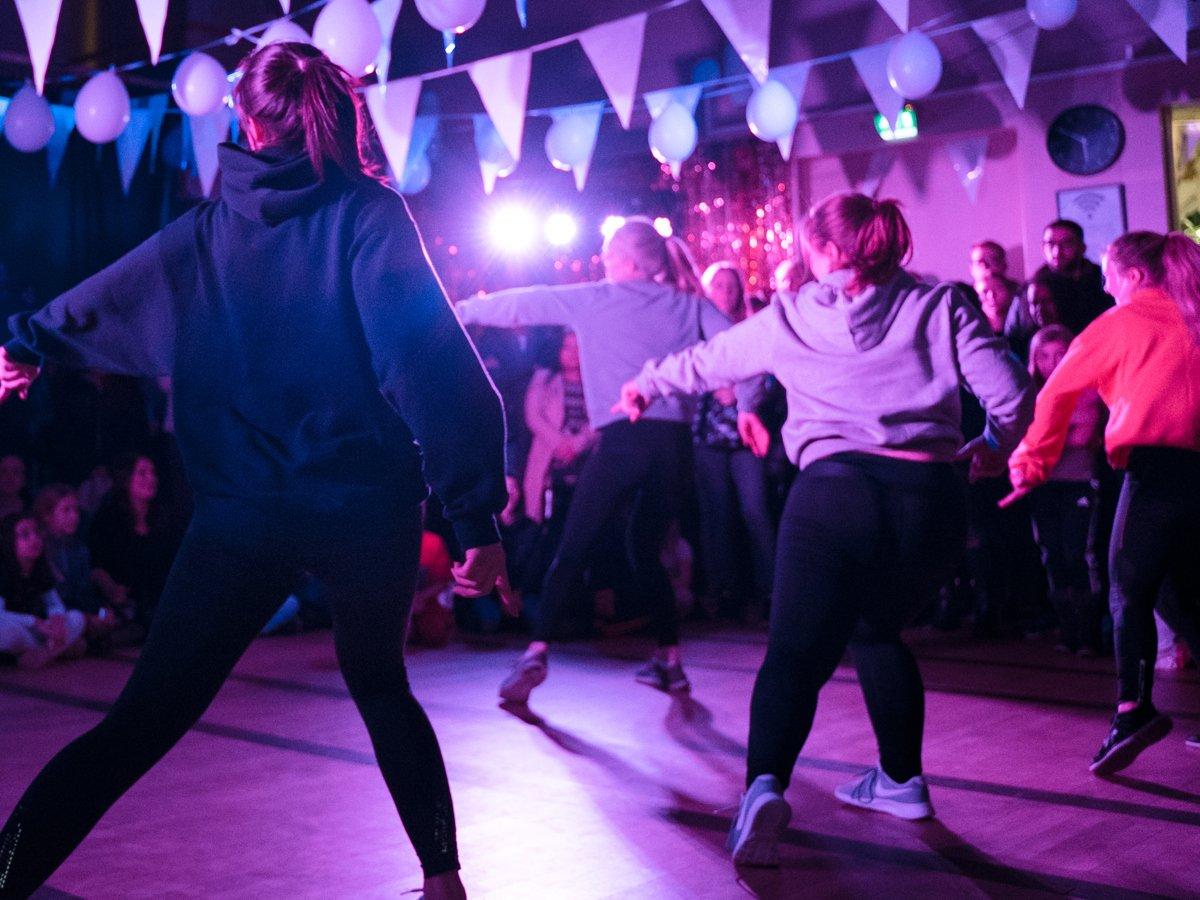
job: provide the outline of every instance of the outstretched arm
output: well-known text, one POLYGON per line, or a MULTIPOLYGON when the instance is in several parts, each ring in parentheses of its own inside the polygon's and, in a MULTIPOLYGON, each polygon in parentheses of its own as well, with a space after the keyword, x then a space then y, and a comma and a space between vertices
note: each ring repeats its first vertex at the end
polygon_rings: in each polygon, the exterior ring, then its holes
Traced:
POLYGON ((585 307, 600 285, 593 283, 571 284, 573 285, 527 287, 501 291, 461 301, 454 307, 462 323, 505 328, 541 325, 573 326, 577 309, 585 307))
POLYGON ((381 392, 405 421, 421 449, 425 478, 441 500, 461 546, 466 550, 499 542, 494 516, 507 501, 503 466, 504 422, 500 399, 446 298, 424 254, 420 238, 401 197, 391 194, 372 198, 359 213, 351 255, 353 291, 381 392))

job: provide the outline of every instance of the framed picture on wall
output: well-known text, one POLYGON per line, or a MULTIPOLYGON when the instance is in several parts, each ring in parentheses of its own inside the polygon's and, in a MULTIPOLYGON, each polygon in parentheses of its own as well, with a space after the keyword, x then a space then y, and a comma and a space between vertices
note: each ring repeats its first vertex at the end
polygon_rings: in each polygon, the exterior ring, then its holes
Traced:
POLYGON ((1083 226, 1087 257, 1098 263, 1108 245, 1127 230, 1123 184, 1111 184, 1061 190, 1057 192, 1057 209, 1059 218, 1073 220, 1083 226))
POLYGON ((1189 104, 1166 107, 1163 111, 1164 145, 1170 228, 1182 231, 1200 241, 1200 105, 1189 104))

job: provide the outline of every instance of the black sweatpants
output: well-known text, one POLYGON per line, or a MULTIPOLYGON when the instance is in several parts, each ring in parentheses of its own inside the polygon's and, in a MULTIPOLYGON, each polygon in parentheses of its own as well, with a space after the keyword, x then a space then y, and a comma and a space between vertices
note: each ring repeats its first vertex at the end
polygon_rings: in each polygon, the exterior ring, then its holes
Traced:
POLYGON ((882 767, 892 779, 903 782, 920 773, 924 709, 923 683, 913 655, 900 639, 900 629, 921 610, 963 551, 966 529, 966 500, 961 478, 950 464, 913 462, 872 455, 847 453, 820 460, 802 470, 791 488, 781 522, 767 652, 753 689, 746 784, 763 774, 775 775, 786 786, 812 725, 819 691, 832 675, 849 644, 878 743, 882 767))
POLYGON ((1157 649, 1157 628, 1152 614, 1164 580, 1170 580, 1181 610, 1194 616, 1200 605, 1200 453, 1177 448, 1135 448, 1130 457, 1117 509, 1109 555, 1110 600, 1119 683, 1119 702, 1150 700, 1157 649))
POLYGON ((621 513, 629 501, 633 502, 627 536, 627 549, 635 592, 647 604, 659 646, 675 646, 679 641, 674 594, 661 560, 664 537, 672 520, 677 519, 683 481, 691 469, 691 431, 685 423, 643 419, 635 423, 620 421, 599 428, 599 441, 584 464, 571 501, 560 544, 543 583, 542 610, 534 632, 535 639, 545 641, 559 637, 593 553, 611 517, 621 513))
POLYGON ((418 566, 420 535, 419 509, 376 500, 334 515, 316 516, 296 510, 267 512, 237 501, 201 499, 178 555, 140 657, 123 691, 102 721, 55 756, 28 787, 0 836, 0 897, 25 897, 47 879, 118 799, 181 739, 207 708, 239 658, 294 585, 301 569, 313 572, 328 588, 332 605, 335 647, 345 682, 365 722, 386 783, 427 876, 458 869, 453 812, 446 774, 433 729, 410 690, 402 654, 418 566))

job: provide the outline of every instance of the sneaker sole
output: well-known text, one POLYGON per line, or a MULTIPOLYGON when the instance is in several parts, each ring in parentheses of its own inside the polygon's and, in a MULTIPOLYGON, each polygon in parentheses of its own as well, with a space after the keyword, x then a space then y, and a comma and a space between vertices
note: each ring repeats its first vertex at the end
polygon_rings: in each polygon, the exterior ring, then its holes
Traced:
POLYGON ((732 858, 735 866, 765 867, 775 867, 779 865, 778 845, 781 837, 791 818, 791 806, 781 797, 776 796, 766 800, 752 812, 746 825, 733 849, 732 858))
POLYGON ((526 703, 533 689, 542 684, 546 680, 548 672, 546 668, 538 670, 525 672, 511 683, 507 681, 499 688, 499 695, 503 700, 513 703, 526 703))
POLYGON ((933 807, 929 804, 920 804, 903 802, 877 797, 870 801, 864 801, 856 798, 847 791, 843 792, 843 788, 837 788, 834 793, 836 798, 842 802, 860 808, 885 813, 904 820, 915 821, 931 818, 935 815, 933 807))
POLYGON ((1161 714, 1111 749, 1106 756, 1092 763, 1088 768, 1092 773, 1099 776, 1111 774, 1123 770, 1133 763, 1141 752, 1166 737, 1172 729, 1173 724, 1170 718, 1161 714))

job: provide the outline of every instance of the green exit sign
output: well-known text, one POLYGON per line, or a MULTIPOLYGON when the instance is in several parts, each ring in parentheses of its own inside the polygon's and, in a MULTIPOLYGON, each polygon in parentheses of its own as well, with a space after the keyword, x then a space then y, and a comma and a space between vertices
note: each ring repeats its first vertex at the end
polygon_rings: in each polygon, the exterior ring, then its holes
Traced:
POLYGON ((882 114, 877 113, 874 118, 875 129, 881 138, 887 142, 904 141, 913 139, 918 136, 918 129, 916 113, 911 104, 906 104, 898 115, 894 127, 882 114))

